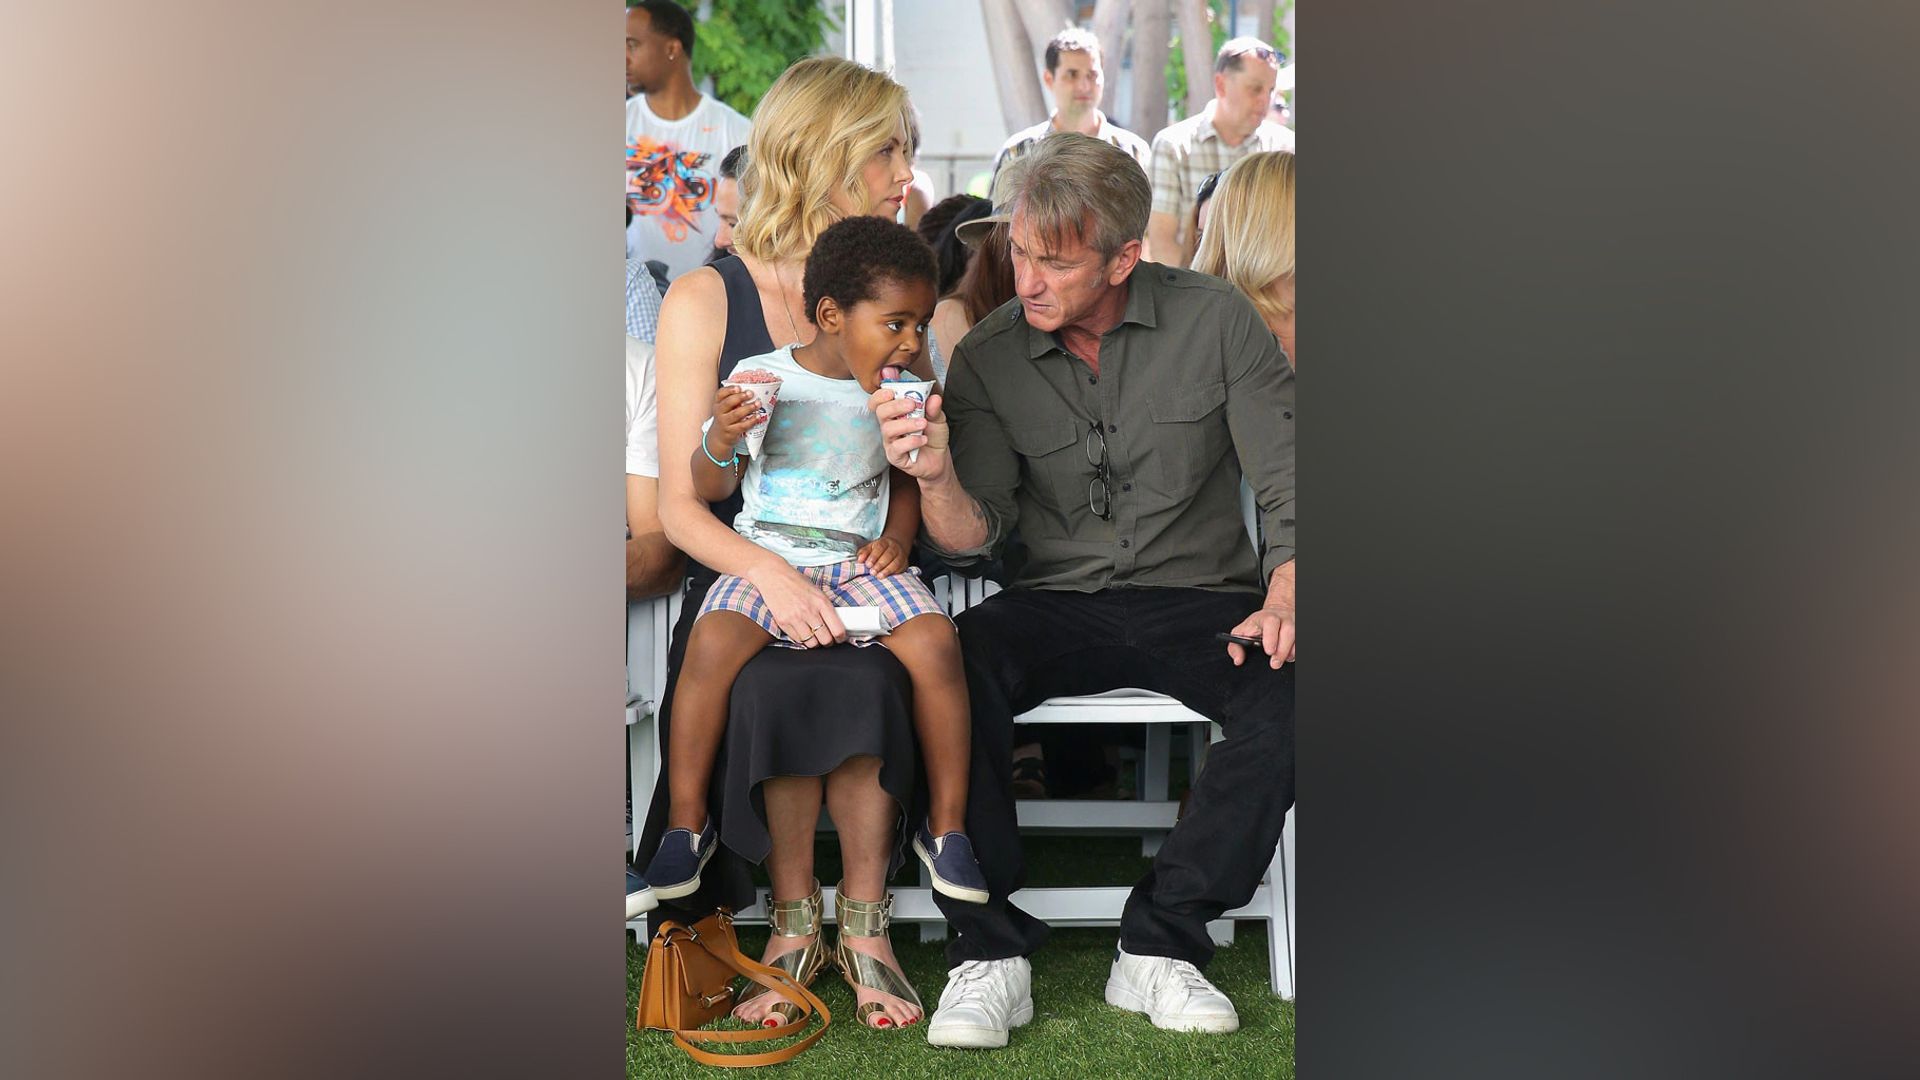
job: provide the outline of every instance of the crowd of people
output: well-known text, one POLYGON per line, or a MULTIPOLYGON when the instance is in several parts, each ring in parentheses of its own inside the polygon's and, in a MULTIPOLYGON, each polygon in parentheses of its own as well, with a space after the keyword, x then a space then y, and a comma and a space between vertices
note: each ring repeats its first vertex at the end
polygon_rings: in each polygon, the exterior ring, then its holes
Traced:
MULTIPOLYGON (((1068 28, 1046 45, 1044 82, 1057 106, 1046 122, 1011 136, 994 161, 989 198, 931 198, 909 93, 893 78, 850 61, 815 56, 791 64, 746 118, 697 89, 690 74, 698 26, 673 0, 645 0, 627 10, 628 597, 682 594, 656 717, 666 763, 640 829, 640 864, 628 869, 628 918, 750 905, 754 864, 771 882, 769 962, 806 984, 835 967, 855 991, 858 1021, 880 1029, 926 1024, 933 1045, 996 1048, 1033 1015, 1030 963, 1048 928, 1008 900, 1025 878, 1014 800, 1034 778, 1017 774, 1013 718, 1049 697, 1135 687, 1163 692, 1219 724, 1224 732, 1174 828, 1126 904, 1105 1000, 1167 1029, 1226 1032, 1239 1024, 1232 1002, 1206 979, 1209 920, 1248 901, 1271 858, 1293 799, 1294 515, 1293 134, 1272 118, 1283 57, 1255 39, 1228 40, 1214 61, 1214 100, 1149 140, 1116 126, 1098 107, 1105 80, 1097 38, 1068 28), (950 930, 948 980, 931 1015, 891 952, 887 885, 911 853, 927 866, 950 930), (813 843, 823 805, 839 833, 838 936, 829 950, 813 843), (925 580, 943 571, 995 575, 1003 591, 949 620, 925 580), (1250 540, 1239 509, 1243 483, 1258 504, 1258 540, 1250 540)), ((733 1015, 772 1027, 801 1014, 780 992, 756 987, 733 1015)))

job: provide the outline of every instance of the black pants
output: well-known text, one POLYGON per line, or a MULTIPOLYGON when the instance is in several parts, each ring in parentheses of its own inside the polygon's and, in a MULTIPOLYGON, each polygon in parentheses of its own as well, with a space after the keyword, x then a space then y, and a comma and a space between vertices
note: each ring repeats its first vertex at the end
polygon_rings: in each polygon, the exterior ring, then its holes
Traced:
POLYGON ((1214 951, 1205 924, 1250 899, 1273 855, 1294 797, 1294 665, 1272 670, 1263 656, 1236 668, 1214 635, 1231 629, 1260 605, 1258 595, 1191 589, 1114 588, 1091 594, 1013 589, 995 595, 958 617, 974 719, 967 827, 990 887, 991 901, 982 906, 935 896, 954 933, 946 951, 949 963, 1029 955, 1046 940, 1047 926, 1006 900, 1026 879, 1011 786, 1012 718, 1051 697, 1134 687, 1165 693, 1222 726, 1225 741, 1212 747, 1183 816, 1124 906, 1120 939, 1127 952, 1207 963, 1214 951))

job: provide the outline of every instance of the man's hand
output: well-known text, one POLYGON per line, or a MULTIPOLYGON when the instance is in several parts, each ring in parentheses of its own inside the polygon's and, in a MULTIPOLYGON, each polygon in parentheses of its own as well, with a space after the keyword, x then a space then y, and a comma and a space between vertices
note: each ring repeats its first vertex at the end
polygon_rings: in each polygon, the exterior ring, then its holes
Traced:
MULTIPOLYGON (((1263 651, 1269 658, 1270 667, 1277 670, 1285 663, 1295 661, 1295 614, 1291 608, 1263 607, 1229 631, 1232 635, 1261 638, 1263 651)), ((1237 643, 1229 643, 1226 648, 1235 666, 1241 666, 1247 658, 1247 648, 1237 643)))
MULTIPOLYGON (((887 459, 892 466, 922 481, 942 479, 947 473, 949 467, 948 434, 942 394, 929 395, 923 419, 908 417, 916 408, 915 402, 896 398, 894 391, 883 384, 870 395, 868 405, 879 419, 887 459), (913 462, 908 460, 910 452, 917 449, 922 451, 913 462)), ((897 375, 899 369, 889 367, 882 370, 883 379, 897 375)))
POLYGON ((871 575, 881 577, 889 576, 907 569, 907 548, 897 540, 886 536, 881 536, 862 547, 857 554, 858 561, 866 566, 871 575))

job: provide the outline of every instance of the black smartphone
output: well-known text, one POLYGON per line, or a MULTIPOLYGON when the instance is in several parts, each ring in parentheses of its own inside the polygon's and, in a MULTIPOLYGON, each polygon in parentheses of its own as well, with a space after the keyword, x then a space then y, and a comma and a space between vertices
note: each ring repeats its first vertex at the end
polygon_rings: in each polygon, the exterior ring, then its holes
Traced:
POLYGON ((1220 633, 1215 635, 1216 640, 1228 643, 1237 643, 1253 649, 1264 649, 1262 638, 1240 636, 1227 633, 1220 633))

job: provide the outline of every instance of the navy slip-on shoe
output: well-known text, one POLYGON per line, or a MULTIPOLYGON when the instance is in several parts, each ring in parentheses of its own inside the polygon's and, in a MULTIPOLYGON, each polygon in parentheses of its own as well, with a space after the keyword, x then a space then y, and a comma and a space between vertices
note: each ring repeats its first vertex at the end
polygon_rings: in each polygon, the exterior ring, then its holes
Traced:
POLYGON ((969 903, 986 904, 989 899, 988 885, 973 853, 970 842, 964 833, 950 832, 935 838, 924 821, 913 837, 913 846, 917 855, 930 870, 934 890, 954 899, 969 903))
POLYGON ((658 898, 645 879, 629 864, 626 871, 627 888, 626 909, 626 920, 632 922, 658 905, 658 898))
POLYGON ((644 875, 657 899, 666 900, 682 898, 698 890, 701 883, 700 874, 717 848, 717 839, 710 820, 698 835, 684 828, 668 830, 644 875))

